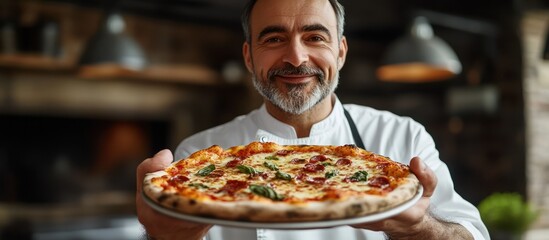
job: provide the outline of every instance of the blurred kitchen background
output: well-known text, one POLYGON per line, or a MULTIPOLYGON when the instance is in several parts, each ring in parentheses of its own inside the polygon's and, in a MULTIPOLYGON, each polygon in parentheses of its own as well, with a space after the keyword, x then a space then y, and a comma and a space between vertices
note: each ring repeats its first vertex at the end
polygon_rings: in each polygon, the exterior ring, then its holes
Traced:
MULTIPOLYGON (((255 93, 241 59, 242 36, 239 18, 245 0, 0 0, 0 239, 137 239, 143 234, 134 214, 135 169, 139 162, 163 148, 175 149, 180 140, 198 131, 223 123, 260 105, 262 99, 255 93)), ((544 0, 404 0, 360 1, 342 0, 347 12, 346 34, 350 50, 337 93, 342 102, 362 104, 412 117, 424 125, 436 141, 442 160, 449 165, 458 193, 476 205, 493 192, 517 192, 534 205, 541 215, 531 229, 549 228, 549 84, 549 3, 544 0), (415 34, 416 41, 397 50, 421 50, 417 38, 428 38, 430 28, 437 40, 430 39, 428 44, 442 44, 437 51, 454 51, 442 54, 450 59, 428 59, 438 68, 399 72, 402 65, 381 67, 391 63, 401 63, 413 53, 395 53, 396 41, 415 34)))

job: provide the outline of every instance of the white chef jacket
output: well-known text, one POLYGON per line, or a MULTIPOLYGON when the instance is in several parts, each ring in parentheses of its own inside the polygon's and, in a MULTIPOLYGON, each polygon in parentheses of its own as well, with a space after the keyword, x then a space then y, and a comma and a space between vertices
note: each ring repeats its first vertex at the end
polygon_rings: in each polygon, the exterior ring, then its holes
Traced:
MULTIPOLYGON (((349 124, 344 114, 343 107, 348 110, 357 127, 367 150, 375 152, 406 164, 415 156, 419 156, 436 174, 439 182, 431 199, 430 211, 437 217, 446 221, 461 224, 477 239, 489 239, 488 231, 481 220, 477 209, 455 192, 450 174, 446 164, 441 161, 433 139, 426 131, 422 125, 407 117, 401 117, 386 111, 381 111, 362 106, 350 104, 342 105, 340 101, 336 98, 333 110, 328 117, 312 126, 309 137, 298 138, 294 128, 272 117, 266 110, 264 105, 246 115, 238 117, 227 123, 198 133, 182 141, 175 152, 175 159, 181 159, 200 149, 206 148, 215 144, 225 148, 233 146, 246 144, 253 141, 274 142, 281 144, 300 144, 333 145, 354 144, 349 124)), ((219 226, 213 226, 204 239, 211 240, 301 240, 305 239, 326 240, 340 239, 353 240, 360 240, 385 239, 383 233, 353 228, 348 226, 343 226, 324 229, 296 230, 250 229, 219 226)))

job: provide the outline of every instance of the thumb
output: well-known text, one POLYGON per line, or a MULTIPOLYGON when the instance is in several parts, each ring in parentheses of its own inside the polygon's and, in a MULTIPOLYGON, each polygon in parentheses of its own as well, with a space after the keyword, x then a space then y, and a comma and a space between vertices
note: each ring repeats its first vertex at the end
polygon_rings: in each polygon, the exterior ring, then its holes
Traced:
POLYGON ((173 156, 170 150, 164 149, 155 154, 152 158, 148 158, 143 161, 137 168, 136 172, 137 180, 137 191, 141 191, 142 183, 144 178, 147 173, 149 173, 162 170, 169 166, 173 160, 173 156))
POLYGON ((167 167, 171 164, 173 160, 173 156, 170 150, 168 149, 163 149, 154 155, 152 159, 151 170, 156 171, 161 170, 167 167))
POLYGON ((410 163, 410 169, 416 176, 423 187, 424 188, 423 197, 430 197, 433 193, 436 187, 438 181, 435 173, 418 157, 413 157, 410 163))

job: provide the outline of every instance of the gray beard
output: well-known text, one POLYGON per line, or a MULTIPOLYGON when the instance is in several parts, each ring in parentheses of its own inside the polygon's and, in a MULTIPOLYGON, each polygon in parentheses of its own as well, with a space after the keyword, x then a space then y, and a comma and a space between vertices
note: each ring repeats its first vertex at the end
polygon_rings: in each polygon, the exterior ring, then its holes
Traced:
POLYGON ((290 114, 299 115, 310 109, 329 96, 336 90, 339 80, 339 73, 337 73, 333 80, 329 82, 325 80, 319 79, 318 82, 309 94, 305 92, 306 85, 287 85, 289 90, 287 96, 281 92, 276 87, 273 80, 259 81, 254 72, 252 79, 254 86, 261 95, 280 109, 290 114))

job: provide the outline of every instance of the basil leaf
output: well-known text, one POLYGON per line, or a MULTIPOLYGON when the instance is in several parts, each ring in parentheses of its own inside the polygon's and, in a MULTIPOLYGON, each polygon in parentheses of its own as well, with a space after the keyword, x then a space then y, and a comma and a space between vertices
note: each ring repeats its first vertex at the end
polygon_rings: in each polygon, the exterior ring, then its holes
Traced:
POLYGON ((199 189, 201 188, 205 189, 209 189, 209 187, 201 183, 191 183, 187 186, 192 187, 199 188, 199 189))
POLYGON ((333 164, 329 162, 324 162, 320 164, 324 166, 326 167, 327 166, 333 166, 333 164))
POLYGON ((279 160, 279 158, 277 156, 273 155, 272 156, 268 156, 264 158, 267 160, 279 160))
POLYGON ((240 171, 240 172, 252 175, 254 175, 260 172, 258 172, 258 171, 251 167, 243 165, 237 165, 237 167, 240 171))
POLYGON ((291 180, 292 178, 293 177, 289 174, 278 171, 277 171, 275 175, 277 177, 275 178, 286 180, 291 180))
POLYGON ((338 175, 338 170, 333 170, 325 173, 325 178, 328 179, 334 177, 338 175))
POLYGON ((202 176, 206 176, 210 174, 211 172, 215 170, 215 165, 213 164, 211 164, 199 170, 196 174, 197 175, 202 176))
POLYGON ((271 199, 271 200, 280 201, 284 199, 284 196, 277 193, 271 188, 267 186, 257 185, 250 185, 249 188, 251 192, 257 195, 265 197, 271 199))
POLYGON ((367 181, 368 173, 365 171, 359 171, 352 174, 354 175, 350 177, 350 180, 355 181, 367 181))
POLYGON ((267 162, 266 160, 263 165, 269 169, 275 171, 279 170, 278 169, 277 165, 275 165, 274 163, 270 162, 267 162))

